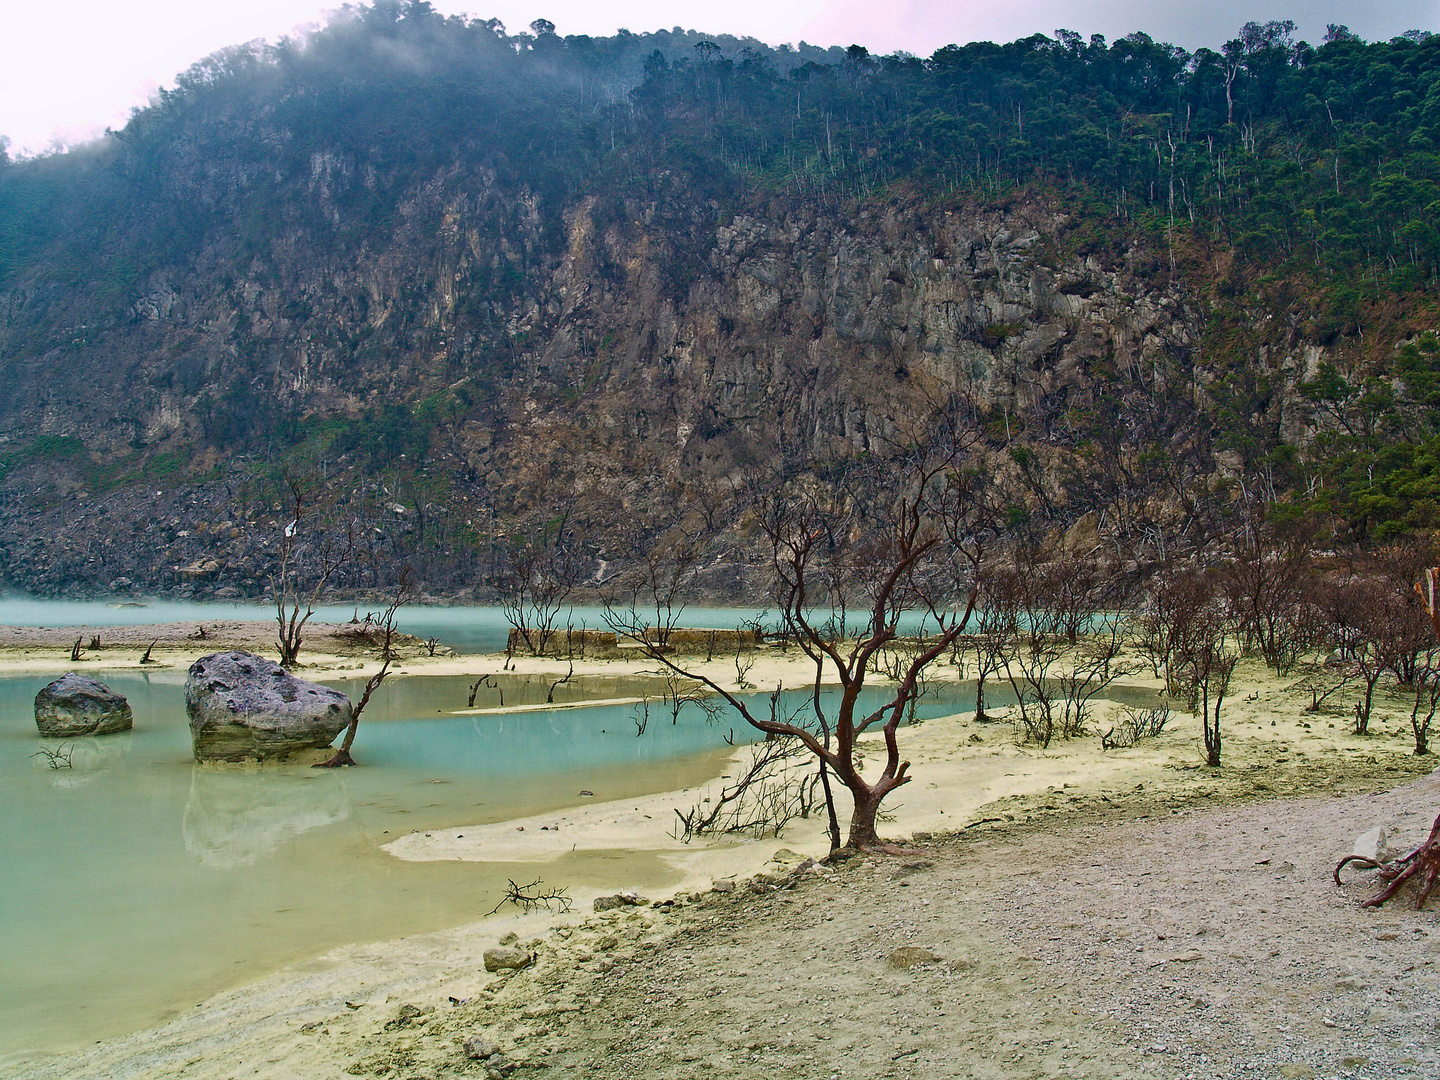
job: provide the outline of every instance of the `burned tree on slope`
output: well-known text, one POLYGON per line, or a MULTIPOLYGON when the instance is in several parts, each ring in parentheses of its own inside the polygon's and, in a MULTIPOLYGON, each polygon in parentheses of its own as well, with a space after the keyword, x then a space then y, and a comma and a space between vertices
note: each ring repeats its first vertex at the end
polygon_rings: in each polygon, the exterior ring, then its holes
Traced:
MULTIPOLYGON (((936 439, 896 451, 889 460, 868 462, 828 477, 807 476, 777 479, 756 497, 754 521, 768 543, 773 586, 784 633, 815 663, 810 718, 787 720, 763 715, 714 679, 687 669, 662 644, 664 629, 651 633, 640 613, 650 599, 643 586, 606 602, 609 625, 666 667, 706 684, 751 726, 769 735, 798 739, 821 763, 824 783, 832 773, 850 791, 854 804, 847 843, 855 849, 877 845, 876 818, 883 799, 909 780, 909 763, 901 759, 896 735, 927 666, 946 655, 967 624, 975 605, 975 572, 986 527, 981 476, 969 467, 972 439, 956 425, 943 423, 936 439), (861 696, 876 671, 881 652, 896 639, 903 617, 925 620, 924 640, 876 708, 861 709, 861 696), (857 742, 867 731, 883 734, 884 765, 878 777, 865 778, 857 759, 857 742), (821 681, 828 674, 839 683, 838 703, 830 706, 821 699, 821 681)), ((652 608, 673 627, 680 610, 662 605, 652 608)))

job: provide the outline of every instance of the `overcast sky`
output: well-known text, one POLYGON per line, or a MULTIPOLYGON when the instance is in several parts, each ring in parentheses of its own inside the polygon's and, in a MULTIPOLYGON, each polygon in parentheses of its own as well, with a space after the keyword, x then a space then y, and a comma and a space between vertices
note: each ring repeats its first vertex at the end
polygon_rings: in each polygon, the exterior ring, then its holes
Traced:
MULTIPOLYGON (((753 36, 772 44, 803 40, 822 45, 860 43, 879 53, 903 50, 926 57, 945 44, 982 40, 1004 41, 1061 27, 1114 38, 1138 29, 1186 47, 1219 46, 1247 20, 1294 19, 1302 39, 1319 41, 1328 22, 1344 23, 1367 40, 1386 39, 1410 29, 1440 30, 1440 0, 784 0, 490 0, 433 0, 440 11, 498 17, 514 32, 539 15, 551 19, 560 33, 610 34, 622 27, 638 32, 678 25, 708 32, 753 36)), ((299 27, 323 21, 325 11, 340 6, 333 0, 53 0, 49 3, 0 2, 0 135, 9 135, 13 151, 41 152, 55 140, 71 144, 123 123, 129 112, 196 60, 224 46, 257 38, 275 39, 299 27)))

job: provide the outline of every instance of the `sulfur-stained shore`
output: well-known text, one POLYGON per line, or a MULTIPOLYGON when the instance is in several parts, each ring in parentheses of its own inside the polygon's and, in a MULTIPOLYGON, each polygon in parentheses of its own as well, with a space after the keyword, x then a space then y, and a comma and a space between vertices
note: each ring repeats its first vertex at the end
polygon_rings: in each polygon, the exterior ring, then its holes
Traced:
MULTIPOLYGON (((161 1026, 78 1051, 0 1069, 4 1077, 430 1077, 503 1075, 646 1076, 1430 1076, 1440 1071, 1430 1020, 1440 935, 1429 912, 1359 909, 1367 878, 1338 891, 1328 875, 1359 833, 1379 823, 1417 842, 1440 807, 1440 783, 1410 751, 1406 711, 1398 698, 1383 701, 1371 737, 1352 736, 1342 712, 1307 714, 1291 684, 1248 662, 1240 668, 1226 714, 1225 767, 1203 769, 1197 722, 1179 713, 1161 736, 1128 750, 1103 751, 1097 734, 1036 749, 1005 722, 977 724, 969 714, 927 721, 900 733, 915 779, 891 798, 885 831, 900 842, 895 852, 807 866, 827 848, 818 819, 795 821, 778 840, 681 843, 670 835, 674 809, 700 793, 670 793, 506 822, 410 834, 386 848, 399 858, 529 861, 540 878, 555 855, 571 849, 656 852, 672 869, 665 890, 617 877, 613 890, 641 890, 649 903, 593 913, 596 890, 576 894, 574 912, 504 913, 441 933, 348 947, 216 996, 161 1026), (482 953, 513 933, 536 963, 513 974, 486 973, 482 953), (488 1063, 466 1056, 464 1042, 479 1036, 502 1054, 488 1063)), ((6 642, 0 649, 3 670, 53 671, 77 635, 57 630, 58 642, 6 642)), ((410 675, 496 673, 503 657, 405 657, 397 669, 410 675)), ((171 639, 154 653, 179 674, 199 654, 252 641, 241 635, 171 639)), ((761 687, 801 685, 808 669, 796 656, 762 655, 749 679, 761 687)), ((362 674, 374 659, 316 648, 308 677, 362 674)), ((574 677, 638 673, 625 661, 577 661, 574 677)), ((519 672, 565 674, 553 661, 526 659, 519 672)), ((1091 730, 1106 731, 1116 707, 1105 703, 1091 730)))

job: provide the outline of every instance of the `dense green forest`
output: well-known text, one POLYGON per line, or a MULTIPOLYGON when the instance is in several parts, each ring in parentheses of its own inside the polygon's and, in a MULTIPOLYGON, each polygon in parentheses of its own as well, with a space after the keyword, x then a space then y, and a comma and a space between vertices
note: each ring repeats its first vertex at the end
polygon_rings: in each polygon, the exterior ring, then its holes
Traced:
MULTIPOLYGON (((598 38, 559 35, 545 19, 516 34, 496 22, 441 16, 423 2, 381 2, 345 11, 307 37, 230 48, 199 63, 101 143, 32 159, 0 160, 0 291, 10 295, 12 332, 0 365, 86 346, 125 321, 142 283, 161 270, 223 277, 272 259, 279 224, 344 257, 371 252, 402 226, 406 200, 449 175, 478 172, 523 198, 536 225, 526 258, 558 260, 567 249, 566 212, 587 197, 617 219, 643 203, 667 230, 666 289, 682 297, 705 267, 718 225, 765 199, 807 203, 841 216, 887 200, 1003 208, 1024 202, 1064 207, 1071 255, 1143 249, 1150 280, 1179 284, 1204 310, 1205 402, 1193 423, 1273 500, 1332 513, 1350 535, 1366 541, 1440 523, 1440 352, 1430 330, 1440 278, 1440 38, 1418 30, 1387 42, 1366 42, 1335 26, 1318 45, 1295 40, 1291 23, 1247 23, 1233 40, 1191 53, 1138 32, 1114 42, 1064 31, 1003 44, 949 45, 927 58, 845 49, 790 48, 680 31, 598 38), (1357 360, 1343 369, 1328 361, 1300 387, 1320 435, 1294 446, 1258 417, 1280 387, 1253 357, 1281 341, 1288 347, 1346 348, 1357 360), (80 296, 92 317, 63 324, 48 296, 80 296), (226 265, 211 265, 223 235, 226 265)), ((527 284, 519 264, 498 259, 475 271, 460 306, 473 345, 448 345, 468 377, 464 388, 348 411, 274 404, 251 378, 174 365, 208 444, 234 449, 315 444, 381 467, 424 459, 462 418, 492 409, 526 337, 506 328, 527 284)), ((1064 417, 1065 440, 1100 463, 1072 488, 1103 487, 1106 435, 1132 419, 1104 394, 1064 417)), ((112 480, 136 481, 154 470, 138 437, 130 460, 105 465, 112 480)), ((400 339, 417 351, 445 344, 441 328, 414 322, 400 339)), ((501 211, 477 207, 476 220, 510 246, 501 211)), ((11 471, 39 453, 21 438, 2 460, 11 471)), ((363 358, 364 330, 335 345, 363 358)), ((1001 322, 983 329, 998 343, 1013 331, 1001 322)), ((1144 472, 1144 455, 1113 467, 1144 472)), ((314 315, 298 297, 295 320, 314 315)))

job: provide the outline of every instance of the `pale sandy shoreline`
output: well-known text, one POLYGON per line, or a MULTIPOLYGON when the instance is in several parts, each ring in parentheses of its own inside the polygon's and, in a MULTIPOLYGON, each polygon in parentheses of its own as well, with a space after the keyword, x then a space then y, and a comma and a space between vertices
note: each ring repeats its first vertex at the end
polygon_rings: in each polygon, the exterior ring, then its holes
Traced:
MULTIPOLYGON (((936 836, 972 836, 994 829, 1133 805, 1176 806, 1352 789, 1413 776, 1426 764, 1407 756, 1402 709, 1397 701, 1383 702, 1369 740, 1350 735, 1342 715, 1304 715, 1298 695, 1260 666, 1246 662, 1239 671, 1226 718, 1226 765, 1218 772, 1202 768, 1197 721, 1180 713, 1160 737, 1128 750, 1103 752, 1096 735, 1054 744, 1047 752, 1022 743, 1007 722, 978 724, 966 713, 901 729, 901 747, 916 779, 889 799, 885 834, 923 844, 936 836)), ((323 1022, 359 1031, 400 1000, 439 1004, 501 991, 480 964, 481 953, 509 931, 542 945, 599 934, 589 907, 600 890, 576 891, 577 910, 568 915, 507 913, 434 934, 346 947, 222 994, 160 1026, 83 1050, 0 1067, 5 1077, 114 1076, 343 1076, 342 1055, 299 1034, 304 1025, 323 1022), (231 1067, 241 1060, 269 1062, 259 1072, 231 1067)), ((782 849, 798 857, 823 855, 828 845, 818 818, 794 822, 779 839, 681 843, 671 835, 674 810, 697 799, 695 791, 666 793, 478 826, 466 822, 401 837, 384 848, 399 859, 527 862, 543 877, 547 865, 570 850, 654 853, 670 871, 663 898, 708 896, 717 882, 743 881, 769 866, 782 849)), ((66 629, 20 642, 0 635, 0 674, 42 675, 69 669, 68 647, 78 633, 66 629)), ((258 639, 221 633, 204 642, 177 636, 187 624, 176 624, 150 672, 178 680, 198 655, 258 639)), ((499 672, 502 656, 405 656, 396 677, 479 675, 499 672)), ((748 679, 758 687, 802 686, 814 670, 802 656, 761 653, 748 679)), ((373 657, 337 650, 308 655, 307 678, 361 677, 375 668, 373 657)), ((140 671, 118 630, 151 632, 155 628, 100 628, 117 644, 81 671, 140 671)), ((588 659, 574 664, 574 678, 653 670, 653 664, 588 659)), ((642 938, 663 937, 674 918, 639 910, 619 916, 621 926, 644 924, 642 938)), ((566 664, 518 657, 510 667, 517 673, 562 676, 566 664)), ((699 665, 718 680, 734 684, 733 662, 729 658, 699 665)), ((1091 730, 1105 731, 1117 706, 1103 702, 1091 730)), ((616 880, 612 888, 651 891, 654 882, 616 880)), ((1129 686, 1154 689, 1153 681, 1135 677, 1129 686)))

